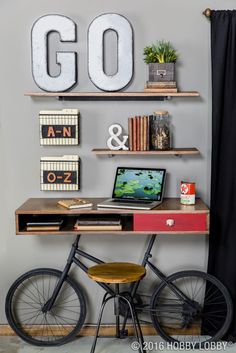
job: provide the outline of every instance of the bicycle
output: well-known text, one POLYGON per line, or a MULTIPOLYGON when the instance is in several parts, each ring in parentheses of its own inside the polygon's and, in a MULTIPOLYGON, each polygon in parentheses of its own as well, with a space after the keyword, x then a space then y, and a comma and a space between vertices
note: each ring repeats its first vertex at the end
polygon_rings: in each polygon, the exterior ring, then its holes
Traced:
MULTIPOLYGON (((165 340, 169 342, 194 343, 194 348, 202 348, 205 343, 220 340, 228 329, 231 322, 233 311, 233 304, 229 293, 225 286, 216 278, 204 272, 191 270, 178 272, 166 277, 150 260, 152 256, 151 252, 157 235, 152 234, 142 261, 142 265, 149 268, 161 281, 156 287, 151 297, 150 304, 146 304, 138 292, 139 282, 131 285, 129 291, 134 299, 136 308, 139 313, 150 313, 153 325, 158 334, 165 340)), ((34 269, 22 275, 13 283, 8 292, 5 305, 6 317, 11 327, 24 341, 37 346, 53 346, 65 344, 78 334, 84 323, 86 316, 86 306, 84 294, 80 284, 71 279, 68 274, 72 265, 75 264, 86 273, 88 268, 80 259, 84 258, 98 264, 104 262, 83 251, 79 247, 80 234, 76 238, 73 244, 63 271, 46 268, 34 269)), ((126 324, 129 317, 129 311, 124 301, 122 304, 123 324, 120 330, 120 337, 127 336, 126 324)), ((98 283, 106 292, 112 295, 114 291, 110 284, 98 283)))

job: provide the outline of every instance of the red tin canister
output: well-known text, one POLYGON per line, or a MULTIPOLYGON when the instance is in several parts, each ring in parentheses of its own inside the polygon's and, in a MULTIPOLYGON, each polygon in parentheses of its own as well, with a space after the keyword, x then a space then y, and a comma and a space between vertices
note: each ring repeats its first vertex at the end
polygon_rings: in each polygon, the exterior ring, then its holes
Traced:
POLYGON ((195 203, 195 183, 191 182, 189 182, 181 181, 181 198, 180 200, 181 204, 188 205, 194 205, 195 203))

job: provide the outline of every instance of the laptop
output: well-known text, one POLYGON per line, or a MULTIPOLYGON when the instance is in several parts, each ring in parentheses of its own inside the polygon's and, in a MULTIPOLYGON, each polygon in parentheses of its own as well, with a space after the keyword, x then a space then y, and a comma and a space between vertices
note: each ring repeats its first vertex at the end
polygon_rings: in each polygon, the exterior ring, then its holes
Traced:
POLYGON ((118 167, 116 173, 113 190, 112 198, 108 199, 97 205, 98 208, 123 208, 132 209, 149 210, 157 206, 162 203, 163 196, 165 183, 166 171, 165 169, 141 168, 130 168, 118 167))

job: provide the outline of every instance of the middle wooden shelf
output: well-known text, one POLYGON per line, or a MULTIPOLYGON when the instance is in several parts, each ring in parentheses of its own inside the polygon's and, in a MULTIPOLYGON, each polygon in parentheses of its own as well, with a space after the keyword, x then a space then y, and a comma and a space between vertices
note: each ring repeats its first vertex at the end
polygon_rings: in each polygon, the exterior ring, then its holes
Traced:
POLYGON ((119 155, 158 155, 171 156, 192 155, 199 155, 200 151, 196 148, 172 148, 174 149, 166 150, 155 150, 141 151, 121 150, 100 149, 93 149, 92 152, 97 155, 106 155, 110 156, 119 155))

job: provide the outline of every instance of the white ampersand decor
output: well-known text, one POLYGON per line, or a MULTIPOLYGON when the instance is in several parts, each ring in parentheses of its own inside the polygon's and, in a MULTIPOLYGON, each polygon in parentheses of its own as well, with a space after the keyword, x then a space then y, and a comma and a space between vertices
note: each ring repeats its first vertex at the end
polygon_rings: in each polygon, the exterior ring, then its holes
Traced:
POLYGON ((108 140, 107 141, 107 145, 110 150, 129 150, 129 148, 125 145, 128 139, 128 136, 126 135, 125 134, 122 138, 122 127, 118 124, 114 124, 109 127, 109 132, 110 136, 108 140), (115 141, 115 145, 114 143, 115 141))

